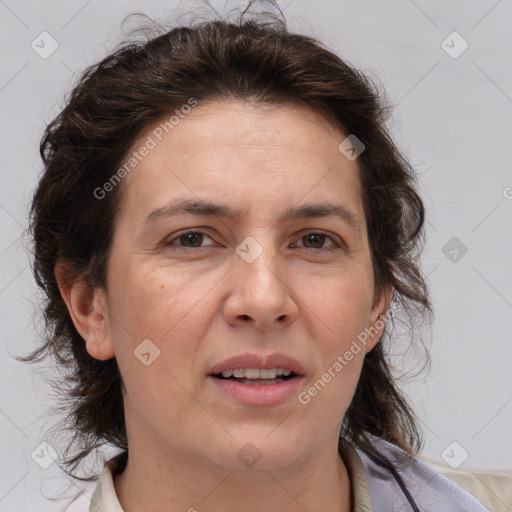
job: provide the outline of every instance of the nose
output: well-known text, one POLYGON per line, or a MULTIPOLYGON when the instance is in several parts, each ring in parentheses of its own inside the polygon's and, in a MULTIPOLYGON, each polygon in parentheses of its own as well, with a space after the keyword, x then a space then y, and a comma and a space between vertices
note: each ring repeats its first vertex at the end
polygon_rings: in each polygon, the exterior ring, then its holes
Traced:
POLYGON ((286 268, 284 264, 279 261, 279 257, 272 249, 265 248, 254 261, 250 262, 237 254, 235 255, 234 268, 231 274, 230 294, 224 305, 224 314, 229 324, 234 326, 251 325, 260 330, 268 330, 278 327, 284 327, 295 322, 298 316, 298 310, 292 287, 292 283, 288 282, 286 268))

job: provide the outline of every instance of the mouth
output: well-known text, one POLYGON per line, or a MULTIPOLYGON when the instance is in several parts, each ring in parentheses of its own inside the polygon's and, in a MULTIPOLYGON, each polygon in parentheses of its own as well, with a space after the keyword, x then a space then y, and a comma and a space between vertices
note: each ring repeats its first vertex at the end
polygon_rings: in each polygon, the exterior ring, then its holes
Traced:
POLYGON ((281 368, 270 368, 268 369, 256 368, 235 369, 227 369, 220 373, 215 374, 211 376, 217 379, 226 380, 242 384, 253 385, 272 385, 287 381, 299 376, 289 369, 281 368))
POLYGON ((295 360, 281 354, 274 354, 267 356, 258 356, 251 353, 231 358, 213 367, 207 376, 209 381, 215 385, 215 389, 221 392, 224 397, 248 405, 255 405, 266 406, 275 405, 288 399, 297 393, 301 384, 305 378, 304 371, 301 365, 295 360))

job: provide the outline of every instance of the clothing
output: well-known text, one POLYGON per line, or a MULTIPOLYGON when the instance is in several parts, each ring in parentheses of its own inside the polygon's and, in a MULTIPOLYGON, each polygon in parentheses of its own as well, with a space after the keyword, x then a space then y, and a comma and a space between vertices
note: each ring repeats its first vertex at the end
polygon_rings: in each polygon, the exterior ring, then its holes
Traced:
POLYGON ((459 486, 463 488, 476 497, 492 512, 512 512, 512 470, 469 470, 453 469, 434 460, 426 457, 419 457, 434 469, 448 478, 459 486))
MULTIPOLYGON (((421 512, 503 512, 512 510, 512 472, 470 471, 447 470, 443 468, 446 476, 419 459, 411 456, 390 443, 377 438, 372 438, 375 447, 390 460, 395 463, 398 472, 421 512), (457 475, 467 491, 449 479, 457 475), (493 481, 493 472, 498 476, 497 481, 493 481), (483 502, 493 508, 485 508, 483 502), (469 493, 475 494, 481 501, 469 493)), ((408 512, 414 510, 390 472, 371 460, 368 455, 345 440, 340 440, 340 452, 349 474, 353 504, 353 512, 408 512)), ((108 461, 96 486, 90 503, 89 512, 124 512, 119 502, 115 491, 113 477, 124 470, 127 460, 127 454, 125 450, 108 461)))

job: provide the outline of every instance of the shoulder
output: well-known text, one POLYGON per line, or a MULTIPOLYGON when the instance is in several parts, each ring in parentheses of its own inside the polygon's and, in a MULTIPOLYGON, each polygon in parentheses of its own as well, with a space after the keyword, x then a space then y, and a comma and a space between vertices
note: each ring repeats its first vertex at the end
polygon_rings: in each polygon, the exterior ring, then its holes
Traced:
POLYGON ((507 512, 512 510, 512 470, 460 469, 454 469, 441 463, 432 458, 420 455, 420 459, 436 471, 467 491, 475 497, 488 508, 494 512, 507 512))
POLYGON ((105 465, 102 473, 98 481, 91 498, 89 512, 124 512, 118 500, 114 485, 114 476, 123 471, 127 463, 128 451, 122 451, 108 461, 105 465))
POLYGON ((77 498, 66 507, 66 512, 124 512, 118 500, 114 485, 114 476, 123 471, 126 465, 128 454, 126 450, 105 461, 103 469, 99 478, 88 483, 77 498))
MULTIPOLYGON (((403 511, 412 509, 406 494, 413 498, 420 510, 429 510, 429 512, 492 512, 509 509, 503 508, 489 508, 490 504, 494 507, 495 501, 488 501, 489 495, 485 493, 474 482, 478 477, 473 475, 474 481, 467 489, 448 477, 457 472, 452 470, 444 474, 425 462, 405 452, 399 448, 379 438, 372 437, 372 444, 379 454, 391 463, 392 470, 370 456, 365 451, 355 448, 362 462, 366 473, 371 497, 375 512, 382 510, 403 511)), ((506 507, 505 489, 501 488, 501 492, 504 496, 502 507, 506 507)), ((510 481, 506 478, 502 481, 504 486, 510 481)), ((470 474, 465 476, 470 480, 470 474)))

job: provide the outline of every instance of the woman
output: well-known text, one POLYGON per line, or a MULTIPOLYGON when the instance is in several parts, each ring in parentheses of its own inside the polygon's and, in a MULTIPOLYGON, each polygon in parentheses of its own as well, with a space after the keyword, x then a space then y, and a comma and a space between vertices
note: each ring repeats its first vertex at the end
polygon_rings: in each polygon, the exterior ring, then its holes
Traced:
POLYGON ((45 310, 49 334, 45 345, 31 356, 32 361, 50 354, 72 372, 68 397, 73 399, 69 417, 81 450, 65 464, 75 468, 93 449, 108 443, 123 450, 106 464, 91 501, 90 512, 187 510, 388 511, 395 510, 486 511, 480 501, 416 458, 422 445, 414 414, 394 383, 385 355, 391 309, 396 308, 412 326, 430 313, 430 300, 418 264, 425 210, 417 193, 413 172, 383 127, 386 110, 370 80, 311 38, 289 33, 282 22, 241 21, 237 24, 218 21, 177 28, 140 44, 125 45, 86 71, 60 115, 48 127, 40 146, 45 168, 32 202, 31 225, 35 247, 34 276, 49 298, 45 310))

